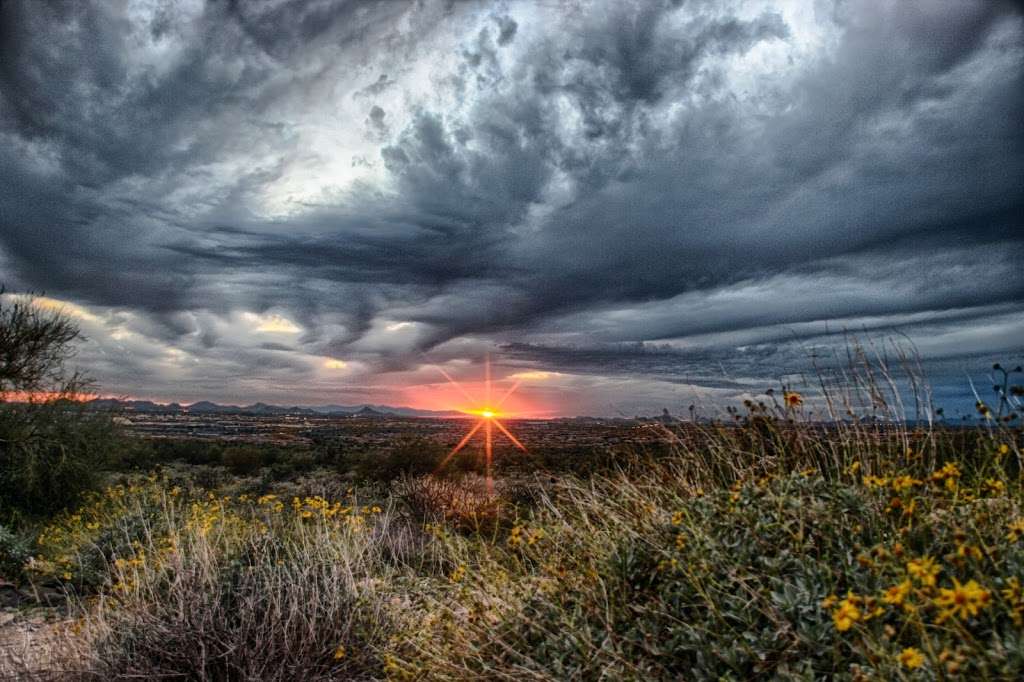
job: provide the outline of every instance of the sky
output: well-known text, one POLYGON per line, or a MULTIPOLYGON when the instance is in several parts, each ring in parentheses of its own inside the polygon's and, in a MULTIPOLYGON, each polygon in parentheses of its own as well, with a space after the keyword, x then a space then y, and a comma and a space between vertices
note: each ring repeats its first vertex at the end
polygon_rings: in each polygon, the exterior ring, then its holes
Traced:
POLYGON ((291 404, 376 403, 447 409, 462 401, 440 369, 477 391, 489 355, 497 391, 520 382, 512 407, 535 415, 683 413, 690 404, 722 407, 784 383, 812 388, 813 369, 841 367, 852 337, 876 349, 900 346, 918 355, 940 405, 969 413, 972 381, 989 392, 991 362, 1020 365, 1024 348, 1024 6, 996 0, 742 0, 539 2, 124 1, 60 3, 0 2, 0 281, 74 317, 85 333, 76 358, 105 394, 161 400, 291 404))

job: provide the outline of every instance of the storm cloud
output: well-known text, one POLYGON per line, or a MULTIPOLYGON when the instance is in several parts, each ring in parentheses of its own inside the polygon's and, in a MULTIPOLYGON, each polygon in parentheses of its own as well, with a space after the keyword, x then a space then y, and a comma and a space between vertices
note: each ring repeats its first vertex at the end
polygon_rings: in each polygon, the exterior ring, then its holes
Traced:
POLYGON ((0 281, 72 304, 89 338, 80 358, 108 392, 169 399, 270 400, 305 403, 363 398, 400 403, 402 386, 434 380, 433 363, 468 376, 487 352, 503 372, 559 378, 566 395, 555 411, 629 412, 685 402, 688 390, 731 398, 807 367, 808 350, 844 344, 844 332, 899 336, 915 344, 949 398, 995 359, 1020 363, 1024 341, 1024 14, 1017 3, 988 0, 592 2, 559 3, 341 2, 336 1, 45 3, 0 3, 0 281))

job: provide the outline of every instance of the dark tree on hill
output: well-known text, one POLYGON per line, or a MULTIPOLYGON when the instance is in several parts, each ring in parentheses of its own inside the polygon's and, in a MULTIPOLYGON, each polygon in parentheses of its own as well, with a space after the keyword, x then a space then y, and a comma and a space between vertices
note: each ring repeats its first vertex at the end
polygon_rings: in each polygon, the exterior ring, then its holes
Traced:
POLYGON ((5 296, 0 286, 0 523, 18 523, 22 520, 52 513, 77 503, 83 494, 101 481, 103 469, 124 450, 124 444, 110 415, 89 411, 84 402, 75 399, 87 385, 76 371, 69 370, 66 365, 74 350, 74 343, 80 336, 80 329, 66 314, 44 308, 31 296, 5 296), (31 401, 23 401, 23 394, 36 394, 31 401))
POLYGON ((77 374, 66 371, 65 362, 73 352, 73 342, 80 337, 80 330, 68 316, 59 311, 47 310, 36 305, 32 296, 5 297, 5 289, 0 285, 0 401, 7 392, 28 392, 49 391, 65 393, 75 390, 82 382, 77 374))

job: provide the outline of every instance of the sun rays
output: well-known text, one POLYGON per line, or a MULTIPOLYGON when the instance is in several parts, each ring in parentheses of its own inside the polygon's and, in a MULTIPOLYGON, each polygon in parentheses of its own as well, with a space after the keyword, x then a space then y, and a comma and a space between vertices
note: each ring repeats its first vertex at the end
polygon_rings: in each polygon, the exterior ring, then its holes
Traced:
POLYGON ((505 415, 499 409, 520 385, 521 381, 517 381, 501 395, 497 401, 492 401, 492 387, 490 362, 488 357, 485 361, 485 398, 482 402, 472 396, 449 374, 443 368, 437 367, 445 378, 452 384, 476 407, 463 411, 478 418, 469 430, 438 466, 438 470, 443 469, 457 453, 464 449, 474 436, 483 429, 484 452, 487 488, 489 493, 493 493, 493 480, 492 473, 494 432, 495 428, 516 447, 525 452, 526 448, 508 429, 498 418, 505 415))

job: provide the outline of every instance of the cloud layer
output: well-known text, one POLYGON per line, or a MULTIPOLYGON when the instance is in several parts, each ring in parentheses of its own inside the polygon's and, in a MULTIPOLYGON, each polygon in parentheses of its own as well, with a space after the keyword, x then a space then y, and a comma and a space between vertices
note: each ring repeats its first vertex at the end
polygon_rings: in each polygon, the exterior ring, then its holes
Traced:
POLYGON ((992 1, 753 2, 379 3, 274 0, 266 3, 139 2, 114 4, 0 4, 0 179, 0 277, 15 289, 35 289, 78 306, 90 341, 81 358, 108 391, 167 398, 401 401, 403 387, 436 381, 435 363, 468 377, 489 351, 503 373, 534 372, 535 393, 555 411, 630 412, 686 402, 695 394, 726 400, 807 367, 809 351, 843 345, 841 331, 903 335, 915 342, 949 399, 964 400, 965 376, 995 359, 1018 362, 1024 347, 1024 193, 1024 15, 1014 3, 992 1))

